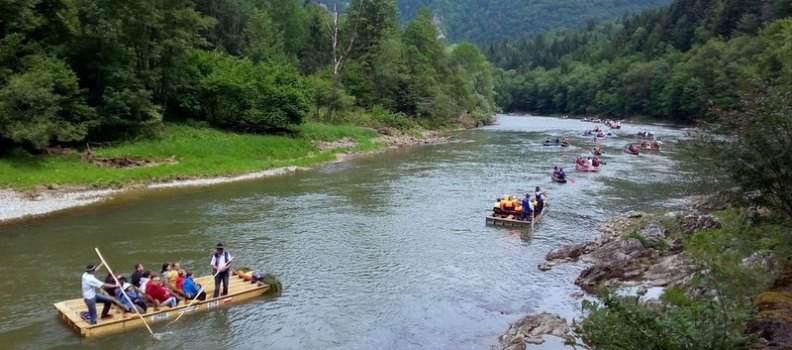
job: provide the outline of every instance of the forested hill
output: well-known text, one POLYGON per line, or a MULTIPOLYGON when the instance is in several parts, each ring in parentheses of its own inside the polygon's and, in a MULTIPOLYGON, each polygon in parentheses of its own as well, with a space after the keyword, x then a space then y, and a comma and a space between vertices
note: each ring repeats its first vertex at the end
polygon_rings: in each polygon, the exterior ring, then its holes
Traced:
POLYGON ((422 6, 430 7, 439 21, 439 25, 450 42, 470 41, 479 44, 485 44, 503 40, 517 38, 525 34, 542 33, 554 30, 583 28, 589 21, 618 18, 628 12, 636 13, 644 9, 667 5, 671 0, 492 0, 399 0, 398 4, 403 22, 414 17, 422 6))
POLYGON ((501 69, 496 80, 497 102, 505 110, 518 110, 545 113, 584 114, 602 114, 610 116, 633 116, 638 115, 686 120, 714 118, 714 111, 738 107, 742 84, 759 78, 789 90, 792 67, 792 0, 741 1, 737 0, 674 0, 669 6, 649 10, 614 21, 604 22, 585 30, 560 32, 491 45, 485 51, 492 63, 501 69))
POLYGON ((17 148, 40 151, 53 144, 122 141, 155 133, 166 122, 205 125, 247 133, 283 132, 310 120, 331 123, 356 123, 367 127, 400 129, 456 123, 487 120, 494 112, 491 66, 477 47, 467 42, 447 48, 432 20, 433 14, 426 8, 400 27, 396 0, 350 0, 345 13, 338 17, 327 8, 305 0, 117 0, 17 0, 0 2, 0 153, 17 148))

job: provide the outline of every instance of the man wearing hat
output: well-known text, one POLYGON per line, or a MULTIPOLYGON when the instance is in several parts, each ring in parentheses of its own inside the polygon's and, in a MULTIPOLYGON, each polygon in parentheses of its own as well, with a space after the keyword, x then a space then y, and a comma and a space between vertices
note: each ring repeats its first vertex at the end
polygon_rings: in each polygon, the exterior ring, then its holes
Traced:
POLYGON ((104 283, 97 279, 94 274, 96 270, 102 266, 102 263, 98 266, 91 264, 86 266, 84 274, 82 276, 82 295, 89 311, 90 324, 93 325, 97 324, 96 302, 104 303, 103 310, 101 316, 103 318, 111 317, 109 313, 113 300, 105 295, 96 293, 95 289, 103 287, 108 288, 116 288, 120 287, 118 284, 104 283))
POLYGON ((213 255, 211 261, 211 266, 215 273, 215 288, 213 296, 217 299, 221 282, 223 285, 222 295, 224 296, 228 294, 229 273, 228 270, 234 264, 230 261, 234 258, 226 251, 224 251, 224 247, 222 243, 218 243, 216 246, 216 251, 213 255))

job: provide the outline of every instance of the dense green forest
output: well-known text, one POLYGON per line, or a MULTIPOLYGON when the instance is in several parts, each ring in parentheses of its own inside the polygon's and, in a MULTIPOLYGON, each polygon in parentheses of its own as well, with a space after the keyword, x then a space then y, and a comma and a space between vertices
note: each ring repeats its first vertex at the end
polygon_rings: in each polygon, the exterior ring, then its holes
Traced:
POLYGON ((714 118, 714 109, 729 109, 737 107, 740 92, 749 78, 757 76, 788 87, 792 66, 792 0, 745 1, 741 0, 676 0, 668 6, 589 26, 585 30, 557 32, 489 45, 484 51, 494 65, 500 68, 496 75, 497 103, 506 110, 532 111, 541 113, 594 114, 623 117, 646 116, 686 121, 714 118))
POLYGON ((370 126, 409 127, 415 125, 445 125, 462 116, 483 120, 490 117, 495 109, 490 65, 476 46, 466 43, 446 47, 432 21, 432 12, 425 8, 401 28, 395 0, 352 0, 342 11, 302 0, 182 0, 162 1, 138 0, 9 0, 0 3, 0 150, 22 147, 28 150, 39 150, 56 143, 125 140, 150 133, 165 121, 206 125, 242 132, 282 132, 311 118, 331 123, 348 122, 355 118, 370 126))
POLYGON ((502 0, 470 0, 462 1, 440 0, 399 0, 398 5, 405 21, 414 17, 418 10, 428 5, 434 12, 444 35, 452 42, 466 41, 482 44, 517 38, 526 34, 543 33, 554 30, 580 28, 593 21, 617 18, 628 12, 635 12, 668 4, 670 0, 530 0, 524 1, 502 0))

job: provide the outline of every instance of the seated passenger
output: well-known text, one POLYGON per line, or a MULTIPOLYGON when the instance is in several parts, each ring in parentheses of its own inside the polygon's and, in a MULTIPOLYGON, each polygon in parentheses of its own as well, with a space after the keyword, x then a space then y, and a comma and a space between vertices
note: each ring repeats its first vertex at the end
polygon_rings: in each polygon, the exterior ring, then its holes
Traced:
POLYGON ((197 295, 197 300, 206 300, 206 293, 201 290, 201 284, 196 284, 194 280, 194 276, 192 272, 186 272, 183 286, 183 290, 187 296, 191 299, 195 299, 197 295))
POLYGON ((183 290, 183 285, 185 278, 186 273, 185 270, 181 269, 178 271, 178 275, 174 286, 179 290, 183 290))
POLYGON ((595 167, 599 167, 600 163, 598 157, 595 156, 592 161, 592 165, 595 167))
POLYGON ((147 306, 145 302, 138 297, 137 293, 132 285, 128 283, 124 283, 122 287, 116 291, 116 298, 125 306, 132 311, 135 311, 131 308, 135 307, 139 313, 144 314, 147 310, 147 306), (120 290, 123 289, 126 294, 126 297, 120 290))
POLYGON ((496 201, 494 205, 493 210, 494 212, 498 212, 501 208, 501 198, 499 197, 495 199, 497 200, 496 201))
POLYGON ((558 174, 558 178, 563 179, 565 179, 565 174, 562 168, 560 170, 559 168, 558 174))
POLYGON ((586 161, 586 167, 592 167, 592 162, 591 157, 588 157, 586 161))
POLYGON ((155 305, 160 306, 167 306, 176 307, 178 302, 174 296, 170 295, 166 287, 164 286, 160 276, 155 276, 147 283, 146 292, 148 296, 152 297, 155 302, 155 305))

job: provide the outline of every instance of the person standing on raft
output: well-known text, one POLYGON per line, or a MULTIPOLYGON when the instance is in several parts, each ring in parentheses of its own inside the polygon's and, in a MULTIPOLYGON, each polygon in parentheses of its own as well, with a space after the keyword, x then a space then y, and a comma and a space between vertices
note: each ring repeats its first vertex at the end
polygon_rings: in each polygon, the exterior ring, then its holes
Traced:
POLYGON ((218 243, 216 246, 216 253, 213 254, 211 262, 211 266, 215 273, 215 288, 213 296, 217 299, 220 288, 221 281, 223 285, 222 296, 228 295, 229 274, 229 270, 233 264, 231 255, 226 251, 224 251, 224 247, 222 243, 218 243))

